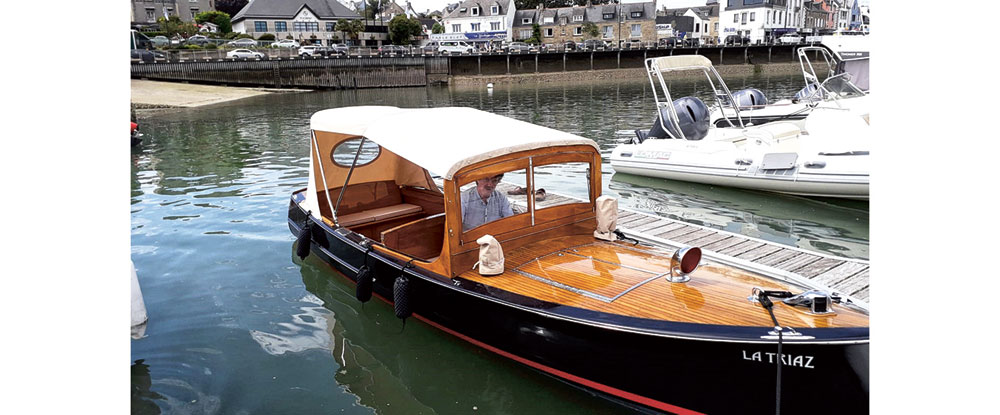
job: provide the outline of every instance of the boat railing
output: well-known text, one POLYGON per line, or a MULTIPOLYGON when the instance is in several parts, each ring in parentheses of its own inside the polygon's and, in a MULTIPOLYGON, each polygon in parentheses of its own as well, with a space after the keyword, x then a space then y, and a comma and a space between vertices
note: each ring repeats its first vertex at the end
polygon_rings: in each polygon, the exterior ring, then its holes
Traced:
POLYGON ((810 46, 797 49, 798 58, 806 86, 816 85, 815 89, 802 99, 811 105, 828 99, 840 108, 840 104, 837 100, 844 95, 843 88, 835 94, 828 86, 835 80, 843 81, 852 94, 864 95, 864 92, 850 81, 850 74, 846 72, 837 73, 838 60, 827 48, 820 46, 810 46), (825 79, 820 82, 817 72, 808 56, 809 52, 818 53, 827 65, 828 71, 825 79))
MULTIPOLYGON (((679 119, 673 104, 673 100, 662 73, 668 72, 691 71, 701 71, 708 81, 713 90, 716 103, 720 111, 726 106, 725 102, 736 103, 735 99, 719 73, 715 69, 707 58, 698 59, 690 56, 649 58, 644 62, 652 90, 657 111, 657 119, 662 129, 673 138, 687 139, 679 124, 679 119), (661 115, 664 106, 668 109, 669 121, 675 130, 681 137, 675 137, 673 132, 667 128, 661 115), (660 88, 658 93, 655 80, 659 82, 660 88), (663 101, 660 100, 660 91, 663 95, 663 101)), ((746 127, 737 106, 733 105, 737 121, 740 128, 746 127)), ((737 127, 729 117, 724 117, 731 127, 737 127)))

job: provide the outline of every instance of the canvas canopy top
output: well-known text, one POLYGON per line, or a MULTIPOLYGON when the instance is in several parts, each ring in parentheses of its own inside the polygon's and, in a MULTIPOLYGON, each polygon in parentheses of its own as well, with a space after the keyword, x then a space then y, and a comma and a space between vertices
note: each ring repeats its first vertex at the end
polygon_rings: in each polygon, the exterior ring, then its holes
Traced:
POLYGON ((364 137, 397 155, 450 181, 456 172, 466 166, 504 154, 545 147, 565 145, 589 145, 600 150, 594 141, 568 133, 471 108, 453 107, 408 109, 382 106, 366 106, 331 109, 316 112, 311 119, 311 128, 315 131, 323 131, 364 137))

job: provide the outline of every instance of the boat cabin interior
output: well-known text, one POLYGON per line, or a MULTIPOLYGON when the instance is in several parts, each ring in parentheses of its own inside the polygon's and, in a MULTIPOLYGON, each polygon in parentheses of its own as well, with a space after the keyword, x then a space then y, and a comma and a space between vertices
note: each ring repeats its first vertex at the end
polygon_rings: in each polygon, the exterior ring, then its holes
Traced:
POLYGON ((316 205, 326 224, 341 226, 377 242, 375 249, 446 275, 457 275, 472 268, 478 260, 479 245, 476 239, 490 234, 508 250, 547 238, 592 234, 596 224, 594 204, 599 192, 600 176, 589 173, 600 169, 600 154, 591 146, 566 146, 511 153, 464 167, 453 175, 452 180, 435 181, 430 172, 370 140, 358 136, 316 131, 317 143, 325 143, 329 157, 314 157, 314 175, 326 178, 326 188, 317 187, 315 194, 316 205), (504 174, 505 189, 520 189, 509 197, 506 191, 496 191, 511 202, 512 214, 474 227, 462 226, 462 193, 477 194, 477 182, 486 180, 504 174), (557 196, 545 198, 545 188, 552 190, 572 188, 590 195, 589 202, 557 196), (550 173, 552 169, 570 169, 581 172, 578 179, 567 182, 550 173))

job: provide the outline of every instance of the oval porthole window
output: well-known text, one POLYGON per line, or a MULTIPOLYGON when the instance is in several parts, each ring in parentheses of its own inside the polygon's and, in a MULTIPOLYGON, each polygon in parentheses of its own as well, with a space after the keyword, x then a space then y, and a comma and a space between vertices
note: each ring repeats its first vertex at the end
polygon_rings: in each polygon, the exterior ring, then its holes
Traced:
POLYGON ((362 145, 362 138, 356 138, 343 141, 334 148, 331 153, 331 159, 337 166, 349 168, 352 164, 356 155, 358 156, 357 165, 359 167, 370 163, 377 159, 381 152, 381 147, 373 141, 365 139, 362 145), (361 150, 360 154, 357 152, 360 144, 361 150))

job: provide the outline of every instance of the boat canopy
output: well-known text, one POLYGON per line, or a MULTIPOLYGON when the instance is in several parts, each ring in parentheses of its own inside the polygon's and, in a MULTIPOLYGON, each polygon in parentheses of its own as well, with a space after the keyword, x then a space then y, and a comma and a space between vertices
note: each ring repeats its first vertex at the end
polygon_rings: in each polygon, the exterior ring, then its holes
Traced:
POLYGON ((684 56, 671 56, 656 58, 653 59, 653 65, 661 71, 675 69, 680 69, 711 68, 713 63, 707 58, 700 55, 688 55, 684 56))
POLYGON ((392 107, 352 107, 319 111, 311 117, 312 130, 366 137, 393 153, 447 180, 452 180, 455 173, 463 167, 504 154, 553 146, 574 145, 590 145, 599 151, 597 144, 592 140, 557 130, 470 108, 454 107, 407 109, 392 107))

